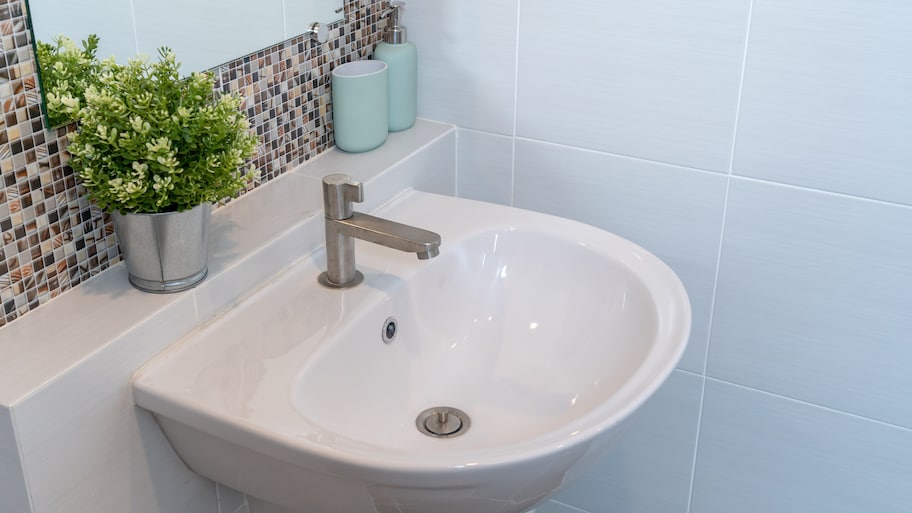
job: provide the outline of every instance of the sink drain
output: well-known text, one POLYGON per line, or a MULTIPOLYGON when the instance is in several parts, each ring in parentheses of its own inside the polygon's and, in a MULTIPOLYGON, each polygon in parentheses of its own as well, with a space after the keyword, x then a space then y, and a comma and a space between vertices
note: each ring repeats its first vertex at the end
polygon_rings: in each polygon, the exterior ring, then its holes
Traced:
POLYGON ((469 428, 471 423, 468 415, 464 412, 458 409, 450 407, 433 407, 421 412, 416 419, 416 425, 419 431, 428 436, 439 438, 448 438, 458 436, 464 434, 469 428))

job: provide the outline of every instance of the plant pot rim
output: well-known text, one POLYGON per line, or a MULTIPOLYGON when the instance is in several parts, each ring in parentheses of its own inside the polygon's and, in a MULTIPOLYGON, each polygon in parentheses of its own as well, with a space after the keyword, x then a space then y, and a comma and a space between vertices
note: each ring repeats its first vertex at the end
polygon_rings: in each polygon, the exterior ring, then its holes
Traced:
POLYGON ((124 212, 118 209, 111 212, 111 213, 123 216, 128 215, 157 216, 163 216, 182 213, 191 211, 200 207, 206 206, 211 207, 212 203, 210 202, 205 202, 195 206, 191 208, 179 211, 179 210, 168 211, 158 212, 124 212))

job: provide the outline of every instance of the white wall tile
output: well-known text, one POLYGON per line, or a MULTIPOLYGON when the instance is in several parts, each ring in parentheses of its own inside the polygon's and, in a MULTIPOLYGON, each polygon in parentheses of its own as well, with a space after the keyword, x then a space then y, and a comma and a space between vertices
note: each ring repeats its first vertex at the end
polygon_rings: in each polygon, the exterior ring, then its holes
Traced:
POLYGON ((132 0, 139 51, 153 57, 157 57, 159 47, 166 46, 172 48, 181 64, 181 72, 203 71, 284 40, 284 22, 282 0, 196 0, 189 2, 182 0, 132 0))
POLYGON ((639 512, 662 513, 686 513, 689 496, 703 378, 677 369, 649 401, 634 413, 625 429, 615 442, 613 447, 598 466, 587 474, 578 482, 556 496, 556 501, 594 513, 620 513, 639 512))
POLYGON ((575 0, 558 4, 545 0, 526 0, 521 3, 517 131, 520 136, 721 172, 729 170, 749 2, 745 0, 702 0, 683 2, 668 0, 633 2, 594 0, 575 0))
POLYGON ((507 205, 512 205, 513 161, 513 138, 466 129, 459 129, 457 147, 457 193, 459 197, 507 205))
POLYGON ((894 427, 725 383, 708 380, 706 388, 694 486, 692 513, 798 513, 817 512, 840 513, 906 513, 912 500, 912 431, 894 427))
POLYGON ((708 374, 729 381, 912 428, 912 409, 909 405, 909 392, 912 388, 912 300, 912 208, 734 178, 730 192, 709 361, 708 374))
POLYGON ((912 175, 909 171, 909 149, 912 136, 912 68, 907 64, 912 43, 912 3, 902 0, 809 0, 798 2, 787 0, 755 0, 753 12, 734 169, 737 174, 912 205, 912 175))
POLYGON ((370 152, 355 154, 347 153, 334 149, 323 154, 302 169, 302 174, 321 180, 326 175, 333 173, 346 173, 354 179, 365 183, 364 202, 357 205, 357 211, 370 212, 403 190, 405 184, 422 191, 455 196, 456 178, 456 129, 451 125, 418 118, 415 126, 405 131, 391 134, 386 143, 377 149, 370 152))
POLYGON ((10 410, 0 405, 0 513, 29 513, 30 509, 28 494, 15 436, 10 410))
POLYGON ((400 193, 403 189, 403 184, 411 184, 410 187, 420 191, 452 196, 456 194, 456 169, 455 165, 456 145, 456 131, 452 130, 430 143, 421 151, 405 157, 395 165, 376 174, 365 183, 365 200, 357 210, 368 212, 374 210, 400 193))
POLYGON ((102 348, 65 374, 16 404, 13 413, 35 513, 89 513, 130 511, 160 513, 216 513, 215 487, 212 482, 190 471, 176 455, 150 413, 133 405, 130 378, 137 368, 195 326, 196 320, 191 296, 185 295, 152 318, 102 348))
POLYGON ((454 123, 462 127, 509 135, 513 135, 517 0, 465 0, 456 2, 408 2, 403 23, 407 28, 409 39, 418 47, 418 111, 420 116, 454 123))
POLYGON ((693 309, 693 326, 688 348, 678 367, 698 373, 703 372, 726 185, 726 177, 712 173, 701 172, 635 159, 519 139, 516 144, 516 160, 514 201, 516 206, 579 220, 618 234, 650 250, 673 268, 686 286, 693 309))

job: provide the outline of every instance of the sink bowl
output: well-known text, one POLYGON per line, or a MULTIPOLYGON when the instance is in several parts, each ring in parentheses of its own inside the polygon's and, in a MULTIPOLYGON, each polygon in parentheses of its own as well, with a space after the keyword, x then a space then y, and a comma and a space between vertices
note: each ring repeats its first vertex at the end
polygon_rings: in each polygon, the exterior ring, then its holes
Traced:
POLYGON ((153 412, 181 458, 197 472, 245 492, 272 510, 306 513, 520 513, 531 508, 570 481, 607 448, 625 419, 659 387, 676 365, 688 340, 691 314, 686 292, 675 274, 651 253, 620 237, 577 222, 512 208, 410 191, 379 212, 384 217, 437 232, 443 237, 440 256, 429 261, 359 241, 355 251, 365 282, 349 290, 328 290, 315 282, 324 264, 322 252, 306 257, 216 321, 192 335, 142 369, 133 382, 135 403, 153 412))

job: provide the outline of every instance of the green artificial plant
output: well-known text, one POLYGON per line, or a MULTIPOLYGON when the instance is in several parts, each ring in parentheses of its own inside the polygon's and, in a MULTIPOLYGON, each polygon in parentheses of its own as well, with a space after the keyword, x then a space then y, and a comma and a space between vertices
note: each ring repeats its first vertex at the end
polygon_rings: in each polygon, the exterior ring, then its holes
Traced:
POLYGON ((182 78, 174 52, 161 48, 158 61, 136 58, 121 66, 111 59, 100 61, 93 56, 98 39, 92 36, 84 47, 92 56, 84 63, 88 76, 82 97, 74 93, 74 99, 62 102, 78 104, 73 117, 78 124, 76 132, 71 133, 67 150, 71 157, 70 164, 77 174, 91 199, 103 210, 125 213, 154 213, 186 210, 207 202, 215 202, 240 192, 255 175, 251 167, 244 169, 245 162, 255 154, 258 138, 251 132, 245 114, 240 110, 244 100, 237 94, 217 94, 213 91, 214 79, 212 73, 194 73, 182 78))

